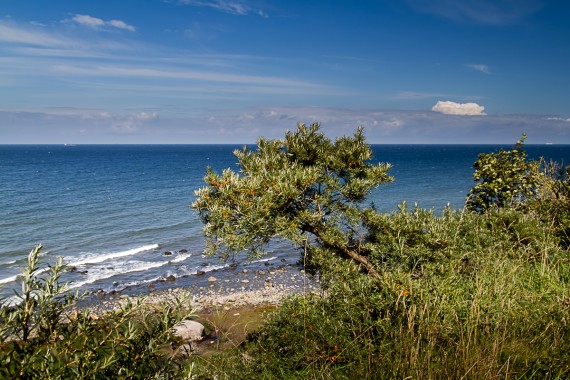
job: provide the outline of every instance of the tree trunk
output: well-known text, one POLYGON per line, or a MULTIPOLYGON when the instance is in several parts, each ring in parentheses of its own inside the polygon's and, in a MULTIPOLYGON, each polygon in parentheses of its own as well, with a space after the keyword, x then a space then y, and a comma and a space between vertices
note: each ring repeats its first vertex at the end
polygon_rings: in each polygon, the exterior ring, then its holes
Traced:
POLYGON ((339 245, 328 242, 326 238, 321 229, 314 226, 305 226, 304 230, 311 233, 317 237, 321 241, 325 247, 330 248, 336 250, 340 252, 342 256, 353 261, 358 265, 364 268, 368 274, 378 278, 379 273, 373 264, 369 261, 367 257, 360 254, 355 250, 350 248, 345 244, 339 245))

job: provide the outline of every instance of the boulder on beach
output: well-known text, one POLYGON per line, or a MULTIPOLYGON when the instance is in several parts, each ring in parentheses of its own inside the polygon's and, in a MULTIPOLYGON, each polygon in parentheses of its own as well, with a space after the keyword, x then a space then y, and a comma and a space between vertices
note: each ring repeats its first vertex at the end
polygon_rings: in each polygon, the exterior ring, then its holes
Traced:
POLYGON ((194 321, 190 320, 186 320, 177 324, 172 328, 172 332, 174 336, 178 337, 186 342, 198 341, 202 339, 204 335, 204 327, 201 323, 194 321))

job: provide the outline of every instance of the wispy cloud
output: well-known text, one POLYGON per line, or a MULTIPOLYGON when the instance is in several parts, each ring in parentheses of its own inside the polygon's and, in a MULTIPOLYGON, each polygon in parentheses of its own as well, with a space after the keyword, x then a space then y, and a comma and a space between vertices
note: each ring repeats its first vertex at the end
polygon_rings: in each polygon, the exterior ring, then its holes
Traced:
POLYGON ((549 117, 545 119, 553 121, 558 121, 570 123, 570 118, 553 117, 549 117))
POLYGON ((100 29, 102 28, 109 27, 126 30, 133 32, 137 29, 133 26, 128 24, 123 21, 119 20, 105 20, 87 15, 76 14, 71 20, 71 21, 81 25, 96 29, 100 29))
POLYGON ((419 12, 426 13, 452 20, 456 22, 467 22, 492 25, 502 25, 515 24, 537 12, 542 7, 541 0, 463 0, 459 1, 455 0, 406 0, 411 8, 419 12))
POLYGON ((43 28, 36 26, 28 27, 24 27, 10 23, 0 21, 0 42, 6 43, 12 45, 16 45, 50 47, 62 47, 71 45, 74 43, 71 39, 53 34, 47 33, 43 28))
POLYGON ((478 71, 487 74, 491 74, 491 70, 489 66, 484 64, 466 64, 467 67, 476 71, 478 71))
POLYGON ((272 76, 260 76, 228 73, 212 71, 206 71, 187 69, 183 70, 165 69, 150 67, 122 66, 112 65, 57 65, 53 67, 55 71, 67 74, 98 76, 117 77, 127 78, 130 77, 155 79, 193 80, 211 82, 217 82, 256 85, 308 88, 317 88, 323 86, 313 83, 272 76))
POLYGON ((199 7, 206 7, 214 9, 218 11, 230 14, 237 15, 248 15, 252 14, 257 15, 263 17, 268 17, 267 13, 261 9, 255 8, 248 5, 243 2, 239 1, 215 0, 179 0, 179 3, 199 7))

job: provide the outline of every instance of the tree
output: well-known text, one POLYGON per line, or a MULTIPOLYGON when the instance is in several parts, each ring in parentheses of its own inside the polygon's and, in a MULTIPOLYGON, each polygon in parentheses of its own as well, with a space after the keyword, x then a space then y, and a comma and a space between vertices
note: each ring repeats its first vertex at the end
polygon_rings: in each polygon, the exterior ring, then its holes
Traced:
POLYGON ((288 131, 283 140, 268 140, 262 137, 258 141, 256 151, 245 148, 234 151, 241 173, 226 168, 220 175, 208 168, 205 178, 206 186, 196 191, 196 200, 192 206, 198 211, 203 222, 207 245, 206 251, 211 254, 220 253, 224 259, 246 250, 252 258, 261 255, 266 244, 276 237, 287 239, 300 246, 315 244, 333 251, 344 258, 352 260, 371 274, 377 274, 375 267, 360 250, 364 237, 361 220, 361 204, 372 189, 393 179, 388 175, 390 164, 371 164, 372 152, 364 137, 362 128, 358 129, 353 137, 342 137, 332 141, 323 134, 318 123, 308 126, 299 123, 295 132, 288 131))
POLYGON ((523 134, 512 150, 500 150, 494 153, 481 153, 474 164, 475 172, 473 176, 475 181, 479 181, 470 191, 466 203, 467 208, 479 212, 483 212, 492 206, 503 207, 514 205, 522 202, 534 196, 537 185, 537 178, 531 173, 536 173, 538 163, 533 161, 527 161, 527 155, 523 145, 527 135, 523 134))

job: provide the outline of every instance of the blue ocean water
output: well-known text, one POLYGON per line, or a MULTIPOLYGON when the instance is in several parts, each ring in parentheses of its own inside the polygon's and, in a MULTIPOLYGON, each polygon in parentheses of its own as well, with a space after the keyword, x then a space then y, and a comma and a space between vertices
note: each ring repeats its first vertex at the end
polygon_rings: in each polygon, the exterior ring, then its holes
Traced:
MULTIPOLYGON (((220 145, 0 145, 0 278, 1 294, 7 295, 17 284, 18 275, 31 248, 38 243, 43 243, 47 259, 61 256, 74 270, 66 273, 64 279, 70 282, 72 288, 91 291, 98 289, 142 291, 147 284, 155 284, 172 275, 179 278, 173 286, 186 286, 205 277, 194 275, 199 271, 219 270, 222 276, 226 265, 213 258, 202 255, 204 241, 198 216, 190 207, 194 199, 194 190, 203 185, 203 177, 208 166, 219 172, 225 168, 237 168, 233 150, 242 146, 220 145)), ((440 211, 449 203, 453 208, 462 208, 467 193, 472 186, 473 163, 479 153, 495 151, 499 146, 485 145, 373 145, 375 161, 392 163, 395 183, 382 186, 369 197, 380 211, 394 210, 401 201, 440 211)), ((566 163, 570 157, 570 145, 529 145, 526 150, 532 158, 545 157, 566 163)), ((298 259, 298 254, 289 244, 276 243, 265 260, 271 265, 294 264, 298 259)), ((247 267, 261 264, 242 262, 247 267)))

